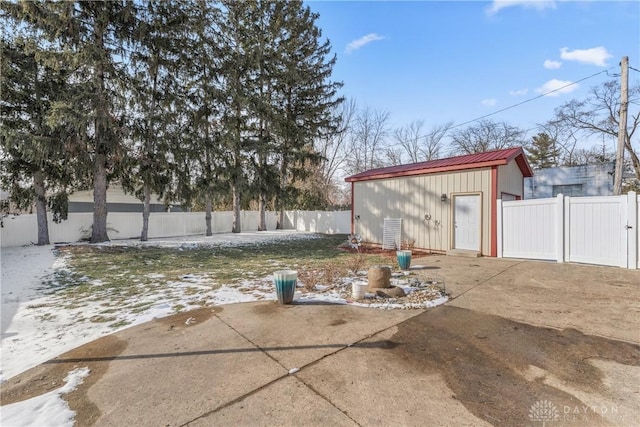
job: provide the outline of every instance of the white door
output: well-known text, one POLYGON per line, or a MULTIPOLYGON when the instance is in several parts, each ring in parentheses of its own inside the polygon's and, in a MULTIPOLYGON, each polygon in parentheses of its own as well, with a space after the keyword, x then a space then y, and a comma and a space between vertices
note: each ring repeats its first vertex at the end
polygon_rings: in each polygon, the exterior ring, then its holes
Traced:
POLYGON ((480 202, 480 195, 459 195, 454 197, 454 248, 457 249, 480 251, 480 221, 481 217, 480 202))

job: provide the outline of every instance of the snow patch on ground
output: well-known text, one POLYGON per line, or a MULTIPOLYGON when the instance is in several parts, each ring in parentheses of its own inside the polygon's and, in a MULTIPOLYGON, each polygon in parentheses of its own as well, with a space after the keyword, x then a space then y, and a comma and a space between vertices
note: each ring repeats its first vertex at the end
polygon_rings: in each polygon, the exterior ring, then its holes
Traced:
POLYGON ((65 385, 59 388, 44 394, 24 401, 2 406, 1 417, 1 425, 6 426, 18 427, 39 426, 72 427, 74 424, 75 412, 70 410, 67 402, 62 399, 62 395, 70 392, 76 389, 78 385, 82 384, 84 378, 89 375, 89 369, 86 367, 72 370, 64 379, 65 385))
MULTIPOLYGON (((161 294, 143 295, 139 299, 128 301, 129 306, 138 307, 146 305, 143 310, 123 309, 113 313, 113 320, 101 322, 95 321, 109 303, 108 298, 102 298, 98 292, 91 297, 76 301, 71 305, 47 290, 44 281, 55 273, 69 272, 68 261, 72 255, 58 252, 54 246, 27 246, 1 249, 1 309, 0 382, 12 377, 76 347, 121 329, 175 313, 178 305, 184 310, 202 307, 198 303, 205 299, 207 304, 215 305, 275 299, 275 292, 264 284, 233 287, 224 285, 214 290, 208 278, 190 274, 183 277, 181 281, 169 282, 161 294), (114 328, 114 323, 122 325, 114 328)), ((210 236, 193 236, 152 240, 147 242, 136 240, 120 240, 104 243, 95 246, 121 246, 138 247, 149 246, 181 249, 207 246, 218 247, 231 247, 249 244, 265 244, 276 241, 320 238, 318 234, 293 231, 270 231, 257 233, 221 234, 210 236)), ((151 279, 162 279, 165 275, 155 274, 151 279)), ((91 285, 100 285, 101 281, 92 281, 91 285)), ((271 279, 264 277, 263 282, 271 279)))
MULTIPOLYGON (((108 294, 103 294, 97 290, 88 297, 79 298, 71 302, 51 292, 51 286, 45 286, 45 282, 58 274, 70 271, 68 264, 71 254, 59 254, 53 246, 1 248, 1 315, 2 339, 0 347, 0 383, 16 375, 81 345, 121 329, 175 313, 178 306, 183 310, 202 307, 203 301, 206 306, 277 299, 271 276, 253 279, 234 284, 214 284, 204 275, 186 274, 178 281, 170 281, 163 285, 161 293, 150 285, 138 284, 133 286, 149 286, 149 291, 127 301, 126 307, 113 303, 108 294), (114 307, 113 319, 96 322, 96 317, 104 316, 105 307, 114 307)), ((1 425, 22 426, 46 425, 51 426, 73 426, 75 416, 61 396, 75 389, 89 373, 88 368, 73 370, 65 379, 65 386, 29 400, 2 407, 1 425)), ((208 237, 196 236, 140 242, 136 240, 109 242, 101 245, 130 246, 134 247, 157 246, 182 250, 205 246, 226 247, 267 244, 276 240, 309 239, 320 238, 317 234, 292 231, 274 231, 257 233, 223 234, 208 237)), ((392 299, 381 302, 370 293, 365 300, 354 301, 350 298, 351 282, 358 278, 343 278, 338 286, 317 286, 313 292, 305 291, 303 283, 299 283, 294 298, 299 303, 317 301, 389 309, 423 308, 438 305, 448 301, 445 296, 418 304, 401 304, 392 299)), ((408 293, 419 289, 407 286, 403 279, 394 282, 408 293)), ((159 280, 164 279, 165 275, 152 273, 145 277, 159 280)), ((83 278, 85 282, 98 287, 103 283, 83 278)))

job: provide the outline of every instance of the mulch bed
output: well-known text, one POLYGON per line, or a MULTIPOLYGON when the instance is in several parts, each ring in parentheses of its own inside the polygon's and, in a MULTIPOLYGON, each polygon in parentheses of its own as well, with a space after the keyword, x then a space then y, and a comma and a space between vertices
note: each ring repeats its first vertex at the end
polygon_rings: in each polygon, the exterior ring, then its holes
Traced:
MULTIPOLYGON (((382 249, 381 245, 374 244, 368 243, 362 243, 359 248, 354 248, 347 245, 338 247, 339 249, 350 253, 360 253, 370 255, 381 255, 389 257, 394 258, 396 257, 395 250, 382 249)), ((413 257, 422 257, 432 255, 431 252, 426 250, 413 248, 411 249, 413 257)))

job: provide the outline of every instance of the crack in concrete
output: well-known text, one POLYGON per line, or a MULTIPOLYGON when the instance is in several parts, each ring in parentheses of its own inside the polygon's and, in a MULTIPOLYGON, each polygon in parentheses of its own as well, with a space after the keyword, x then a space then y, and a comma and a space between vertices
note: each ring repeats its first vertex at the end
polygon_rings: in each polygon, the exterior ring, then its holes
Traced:
POLYGON ((515 264, 510 265, 503 270, 476 284, 471 287, 458 295, 454 297, 449 298, 449 299, 444 305, 461 297, 472 290, 476 288, 501 275, 512 268, 527 262, 523 260, 515 264))
MULTIPOLYGON (((306 368, 319 363, 325 359, 331 357, 344 350, 376 336, 390 329, 398 326, 410 320, 414 317, 426 311, 421 309, 416 315, 375 332, 352 343, 343 346, 332 352, 327 354, 300 367, 298 371, 294 374, 287 373, 252 390, 215 408, 212 410, 202 414, 183 424, 179 427, 187 427, 193 422, 219 412, 224 409, 242 401, 251 396, 292 375, 315 394, 320 397, 343 414, 357 425, 362 426, 359 423, 327 397, 308 384, 297 375, 306 368)), ((289 369, 260 346, 247 337, 217 315, 216 316, 219 320, 228 327, 258 349, 276 363, 288 371, 289 369)))

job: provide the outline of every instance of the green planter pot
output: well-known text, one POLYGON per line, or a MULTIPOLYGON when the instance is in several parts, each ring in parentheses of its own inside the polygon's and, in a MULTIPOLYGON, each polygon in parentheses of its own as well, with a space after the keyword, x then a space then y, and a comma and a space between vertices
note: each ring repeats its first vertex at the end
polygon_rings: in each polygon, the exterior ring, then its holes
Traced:
POLYGON ((297 271, 293 270, 281 270, 273 273, 273 278, 276 290, 277 299, 280 304, 292 304, 297 282, 297 271))
POLYGON ((398 250, 400 251, 396 251, 397 259, 399 266, 401 270, 407 270, 410 268, 411 262, 411 258, 412 254, 410 250, 398 250))

